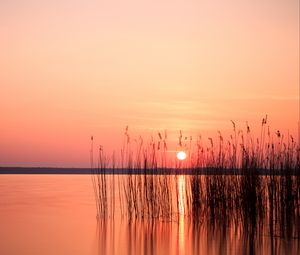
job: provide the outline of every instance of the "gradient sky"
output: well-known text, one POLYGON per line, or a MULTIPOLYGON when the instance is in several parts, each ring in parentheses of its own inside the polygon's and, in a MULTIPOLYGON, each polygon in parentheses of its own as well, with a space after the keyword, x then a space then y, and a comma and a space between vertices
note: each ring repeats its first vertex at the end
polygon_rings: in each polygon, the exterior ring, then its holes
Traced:
POLYGON ((230 119, 235 120, 241 129, 247 120, 254 130, 258 129, 265 114, 269 115, 271 129, 297 135, 299 87, 299 0, 205 1, 90 1, 66 0, 56 1, 26 0, 0 1, 0 124, 0 166, 59 166, 76 167, 89 166, 89 155, 90 135, 94 134, 97 144, 102 144, 107 151, 120 148, 125 126, 129 125, 132 134, 147 136, 167 128, 172 140, 181 128, 186 134, 214 135, 219 130, 226 132, 232 129, 230 119))

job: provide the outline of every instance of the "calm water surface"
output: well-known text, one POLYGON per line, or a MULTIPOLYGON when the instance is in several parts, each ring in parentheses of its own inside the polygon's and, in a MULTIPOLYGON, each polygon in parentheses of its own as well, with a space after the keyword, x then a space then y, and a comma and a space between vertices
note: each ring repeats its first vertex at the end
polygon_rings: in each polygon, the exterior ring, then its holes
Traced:
MULTIPOLYGON (((128 222, 127 218, 121 216, 119 199, 115 200, 116 209, 114 219, 100 220, 96 219, 95 201, 90 176, 82 175, 1 175, 0 180, 0 254, 11 255, 22 254, 26 255, 45 254, 63 254, 163 254, 300 254, 299 239, 294 237, 290 238, 270 238, 267 230, 268 226, 262 226, 262 230, 259 235, 245 231, 241 225, 232 223, 231 227, 213 224, 208 221, 193 223, 190 218, 181 214, 170 222, 158 220, 142 220, 128 222)), ((179 191, 179 209, 184 211, 184 193, 179 191)), ((185 188, 185 177, 179 177, 180 187, 185 188)), ((123 176, 119 178, 127 178, 123 176)))

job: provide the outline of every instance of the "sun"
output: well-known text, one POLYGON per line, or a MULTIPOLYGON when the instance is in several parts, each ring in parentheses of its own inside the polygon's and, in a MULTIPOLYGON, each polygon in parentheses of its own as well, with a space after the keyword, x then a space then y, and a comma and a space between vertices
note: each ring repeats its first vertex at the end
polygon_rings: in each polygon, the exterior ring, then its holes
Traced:
POLYGON ((177 154, 177 159, 182 161, 186 159, 187 156, 185 152, 183 151, 179 151, 177 154))

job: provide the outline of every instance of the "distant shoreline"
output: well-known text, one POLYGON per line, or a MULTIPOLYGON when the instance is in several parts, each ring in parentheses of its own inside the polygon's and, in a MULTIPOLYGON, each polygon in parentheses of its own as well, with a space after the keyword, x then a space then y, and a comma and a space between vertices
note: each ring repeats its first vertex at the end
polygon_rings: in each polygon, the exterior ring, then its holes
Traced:
MULTIPOLYGON (((174 175, 178 174, 183 175, 237 175, 243 175, 251 172, 250 170, 232 169, 218 169, 210 168, 188 169, 154 169, 156 170, 148 169, 146 171, 143 169, 124 169, 118 168, 114 169, 110 168, 105 169, 105 174, 110 175, 114 174, 119 175, 129 175, 127 174, 141 175, 145 174, 150 175, 174 175)), ((90 168, 62 168, 40 167, 0 167, 0 175, 34 175, 32 174, 41 175, 89 175, 92 173, 90 168)), ((261 169, 256 171, 260 175, 284 175, 286 170, 275 170, 271 172, 270 170, 261 169)), ((299 172, 292 171, 287 174, 292 175, 299 175, 299 172)), ((104 171, 99 170, 99 173, 104 173, 104 171)), ((97 169, 94 169, 94 173, 98 171, 97 169)))

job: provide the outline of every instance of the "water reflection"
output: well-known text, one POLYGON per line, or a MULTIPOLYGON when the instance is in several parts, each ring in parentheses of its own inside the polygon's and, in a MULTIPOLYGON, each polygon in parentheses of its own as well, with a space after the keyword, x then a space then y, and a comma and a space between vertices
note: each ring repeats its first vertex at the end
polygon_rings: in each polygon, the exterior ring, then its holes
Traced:
POLYGON ((284 239, 277 237, 272 238, 266 234, 265 229, 260 225, 258 229, 252 225, 233 225, 229 226, 225 223, 213 224, 209 221, 204 221, 201 223, 194 223, 188 218, 183 215, 179 217, 179 222, 165 222, 157 220, 145 221, 126 221, 106 220, 98 225, 98 254, 190 254, 271 254, 299 254, 300 250, 299 239, 284 239))
POLYGON ((179 217, 178 230, 178 250, 179 254, 185 254, 185 241, 186 243, 185 236, 185 221, 183 213, 182 215, 181 213, 179 217))
POLYGON ((185 226, 185 218, 184 220, 185 214, 186 198, 185 194, 186 190, 185 185, 185 176, 179 176, 178 181, 178 188, 179 192, 178 203, 178 209, 179 213, 178 220, 178 250, 179 254, 184 254, 185 252, 185 232, 184 234, 185 226))
POLYGON ((200 254, 300 254, 299 223, 299 217, 295 218, 295 214, 284 213, 285 218, 281 219, 275 218, 267 213, 260 212, 260 210, 248 212, 244 210, 239 213, 231 214, 226 211, 223 215, 214 208, 216 214, 212 218, 210 213, 201 207, 201 213, 190 215, 190 204, 189 199, 190 195, 189 176, 176 176, 175 202, 177 209, 170 221, 159 218, 133 219, 129 221, 124 218, 105 219, 103 223, 99 223, 99 235, 98 254, 200 254), (277 220, 284 221, 283 224, 277 220))
MULTIPOLYGON (((61 255, 66 254, 160 254, 259 254, 300 254, 300 212, 295 206, 286 202, 286 206, 281 206, 276 199, 270 201, 269 208, 274 207, 273 213, 254 211, 247 215, 247 208, 240 211, 220 210, 216 207, 207 209, 204 205, 207 201, 202 199, 203 195, 199 191, 200 204, 193 205, 189 200, 191 189, 190 176, 175 176, 169 177, 178 184, 176 189, 171 187, 173 194, 172 201, 174 209, 172 217, 167 219, 157 218, 132 218, 131 222, 121 212, 117 188, 115 203, 116 208, 114 217, 95 220, 95 204, 89 176, 2 176, 0 188, 0 254, 48 255, 53 254, 61 255), (215 217, 207 210, 215 210, 215 217), (192 210, 193 206, 200 210, 192 210)), ((126 176, 120 176, 120 183, 128 181, 126 176)), ((161 180, 153 179, 158 182, 166 180, 161 176, 161 180)), ((204 183, 199 187, 205 191, 204 183)))
POLYGON ((186 190, 185 185, 185 176, 179 176, 178 179, 178 194, 179 192, 178 199, 178 209, 180 216, 184 215, 185 214, 186 198, 185 194, 186 190))

